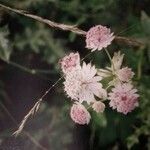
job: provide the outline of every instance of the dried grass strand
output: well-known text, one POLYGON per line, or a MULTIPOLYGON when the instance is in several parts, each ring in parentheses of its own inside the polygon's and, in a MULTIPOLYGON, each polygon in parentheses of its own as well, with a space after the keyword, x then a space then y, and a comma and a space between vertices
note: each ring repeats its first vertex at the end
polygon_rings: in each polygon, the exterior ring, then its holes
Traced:
MULTIPOLYGON (((57 28, 61 30, 74 32, 74 33, 85 36, 86 35, 86 31, 80 29, 75 25, 68 25, 55 22, 48 19, 43 18, 39 16, 32 14, 26 11, 13 8, 10 7, 2 4, 0 4, 0 8, 1 7, 5 9, 16 13, 27 17, 30 18, 31 18, 42 23, 46 24, 51 27, 57 28)), ((143 46, 143 42, 142 44, 141 42, 134 39, 129 38, 120 36, 115 36, 115 40, 116 42, 120 42, 125 44, 130 45, 137 47, 139 47, 143 46)))
POLYGON ((0 4, 1 7, 8 10, 19 14, 33 19, 45 24, 49 25, 51 27, 58 28, 62 30, 74 32, 74 33, 82 35, 86 35, 86 32, 78 28, 74 25, 69 25, 58 23, 52 21, 41 17, 36 15, 30 14, 29 12, 22 10, 15 9, 4 5, 2 4, 0 4))
MULTIPOLYGON (((36 145, 35 146, 41 149, 42 150, 49 150, 43 146, 33 137, 26 131, 25 130, 23 131, 24 135, 25 135, 29 138, 32 143, 36 145)), ((18 126, 18 123, 17 122, 8 110, 4 105, 3 103, 0 103, 1 106, 10 118, 15 125, 18 126)))
POLYGON ((25 116, 21 122, 18 128, 13 134, 13 135, 17 137, 22 131, 23 130, 26 123, 28 119, 32 116, 38 111, 40 106, 42 102, 44 97, 59 83, 59 80, 60 82, 63 78, 63 76, 61 77, 51 86, 50 87, 47 91, 46 89, 46 92, 41 96, 30 110, 25 116))

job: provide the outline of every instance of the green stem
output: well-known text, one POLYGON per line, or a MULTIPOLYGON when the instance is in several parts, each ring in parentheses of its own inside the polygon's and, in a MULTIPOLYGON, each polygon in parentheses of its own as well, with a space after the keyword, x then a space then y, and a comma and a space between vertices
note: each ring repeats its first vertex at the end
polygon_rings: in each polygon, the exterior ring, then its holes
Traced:
MULTIPOLYGON (((39 73, 46 74, 52 74, 56 72, 47 70, 39 69, 32 69, 28 68, 16 63, 11 61, 7 61, 7 63, 22 70, 29 73, 34 74, 41 74, 39 73)), ((5 60, 5 62, 6 62, 6 61, 5 60)))
POLYGON ((0 59, 4 61, 6 63, 21 70, 22 71, 26 72, 30 74, 35 75, 41 78, 47 80, 51 80, 45 76, 41 75, 44 74, 55 74, 58 72, 48 70, 38 69, 31 69, 21 65, 9 60, 4 59, 0 57, 0 59))
POLYGON ((55 74, 55 72, 54 71, 39 69, 31 69, 21 65, 9 60, 4 59, 0 57, 0 59, 4 61, 6 63, 21 70, 29 73, 34 75, 35 74, 55 74))
POLYGON ((105 47, 105 51, 111 63, 112 63, 112 59, 107 49, 105 47))
POLYGON ((115 67, 113 61, 112 63, 112 59, 107 49, 105 47, 105 51, 108 57, 113 68, 113 71, 112 71, 114 75, 115 69, 115 67))

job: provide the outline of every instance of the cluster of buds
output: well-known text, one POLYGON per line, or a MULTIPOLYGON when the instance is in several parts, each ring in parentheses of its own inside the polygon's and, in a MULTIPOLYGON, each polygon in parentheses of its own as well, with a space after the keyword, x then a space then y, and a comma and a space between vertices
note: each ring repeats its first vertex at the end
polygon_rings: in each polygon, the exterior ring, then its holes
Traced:
MULTIPOLYGON (((88 108, 92 108, 95 112, 99 113, 103 113, 105 109, 105 105, 104 103, 107 99, 109 102, 109 106, 121 113, 126 114, 132 111, 136 107, 138 106, 138 99, 139 95, 137 93, 137 89, 133 88, 132 79, 134 75, 131 68, 126 67, 122 67, 122 63, 123 61, 124 55, 117 51, 112 58, 110 56, 111 61, 111 65, 103 69, 96 68, 95 66, 90 63, 87 64, 83 61, 81 65, 80 57, 79 53, 71 53, 63 58, 60 62, 62 71, 64 75, 64 90, 66 94, 73 102, 73 104, 70 111, 70 115, 73 121, 79 124, 89 124, 91 117, 88 108), (103 85, 103 80, 107 79, 107 84, 103 85)), ((113 33, 111 33, 109 29, 100 25, 96 25, 98 26, 93 27, 87 32, 86 37, 86 47, 93 51, 97 50, 101 50, 111 44, 111 43, 114 38, 113 33)))

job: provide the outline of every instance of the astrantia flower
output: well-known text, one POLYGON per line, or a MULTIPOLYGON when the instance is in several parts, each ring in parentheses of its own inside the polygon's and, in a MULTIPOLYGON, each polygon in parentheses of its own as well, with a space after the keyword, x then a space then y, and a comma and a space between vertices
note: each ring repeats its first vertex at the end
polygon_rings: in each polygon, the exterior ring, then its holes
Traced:
POLYGON ((131 69, 132 68, 125 67, 123 68, 118 70, 117 75, 119 79, 120 80, 124 82, 128 82, 133 76, 134 74, 131 69))
POLYGON ((103 112, 105 108, 105 104, 103 102, 99 101, 95 101, 92 106, 93 110, 94 110, 98 113, 101 112, 102 113, 103 112))
POLYGON ((124 54, 120 54, 120 51, 116 53, 114 53, 114 55, 111 61, 112 63, 111 62, 111 67, 106 67, 106 69, 99 69, 98 71, 98 75, 99 75, 103 77, 110 77, 115 74, 117 73, 117 72, 121 67, 123 60, 124 54))
POLYGON ((106 69, 99 69, 97 74, 105 78, 107 77, 111 77, 112 79, 109 83, 109 85, 115 85, 121 82, 129 82, 132 78, 134 74, 134 72, 132 72, 132 69, 127 67, 125 67, 121 68, 123 60, 124 54, 120 54, 120 51, 116 53, 114 53, 113 59, 112 57, 112 62, 111 67, 106 67, 106 69))
POLYGON ((71 108, 70 115, 73 121, 77 123, 82 125, 87 124, 90 122, 91 117, 89 113, 85 107, 81 104, 79 103, 75 103, 71 108))
POLYGON ((66 73, 71 71, 71 70, 75 68, 79 68, 80 66, 80 58, 79 53, 70 53, 70 54, 66 56, 62 59, 61 58, 60 65, 61 63, 61 68, 63 72, 63 73, 67 74, 66 73))
POLYGON ((100 50, 103 48, 106 48, 107 46, 111 44, 111 43, 114 38, 113 33, 111 33, 110 29, 106 27, 101 25, 97 25, 97 26, 90 28, 91 29, 87 32, 86 37, 86 48, 91 49, 93 50, 91 51, 100 50))
POLYGON ((138 99, 139 95, 135 92, 137 92, 137 89, 134 89, 132 84, 128 83, 123 83, 125 84, 119 84, 117 85, 113 88, 111 93, 109 93, 109 97, 108 98, 110 101, 109 105, 114 109, 117 109, 117 111, 123 113, 123 114, 127 114, 127 113, 132 111, 134 108, 138 106, 138 99))
POLYGON ((111 68, 112 72, 114 72, 116 76, 116 79, 114 80, 118 81, 119 81, 119 80, 123 82, 128 82, 131 78, 132 80, 132 78, 134 74, 131 69, 132 68, 125 67, 121 68, 123 60, 124 54, 120 54, 120 50, 118 53, 114 53, 114 55, 112 59, 112 63, 111 68))
POLYGON ((91 66, 91 64, 87 64, 87 66, 84 62, 83 65, 81 68, 82 69, 74 70, 73 70, 66 75, 64 85, 64 89, 69 97, 74 100, 76 100, 80 102, 81 104, 84 100, 85 101, 89 104, 89 103, 94 101, 95 99, 94 95, 100 98, 106 98, 107 94, 106 95, 106 90, 102 88, 102 84, 98 82, 102 79, 100 76, 96 76, 97 71, 95 67, 96 66, 91 66))

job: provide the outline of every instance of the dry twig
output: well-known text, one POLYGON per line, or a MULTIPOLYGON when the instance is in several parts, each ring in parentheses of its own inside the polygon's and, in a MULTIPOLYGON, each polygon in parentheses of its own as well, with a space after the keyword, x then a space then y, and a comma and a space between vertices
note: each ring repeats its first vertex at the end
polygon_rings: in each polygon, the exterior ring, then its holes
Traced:
MULTIPOLYGON (((26 11, 12 8, 4 5, 2 4, 0 4, 0 8, 1 7, 5 9, 16 13, 27 17, 30 18, 31 18, 42 23, 46 24, 51 27, 57 28, 61 30, 74 32, 74 33, 85 36, 86 35, 86 31, 80 29, 75 25, 69 25, 58 23, 55 22, 41 17, 36 15, 34 15, 26 11)), ((139 47, 144 44, 136 40, 125 37, 117 36, 115 36, 115 41, 120 42, 122 42, 128 45, 131 45, 137 47, 139 47)))

